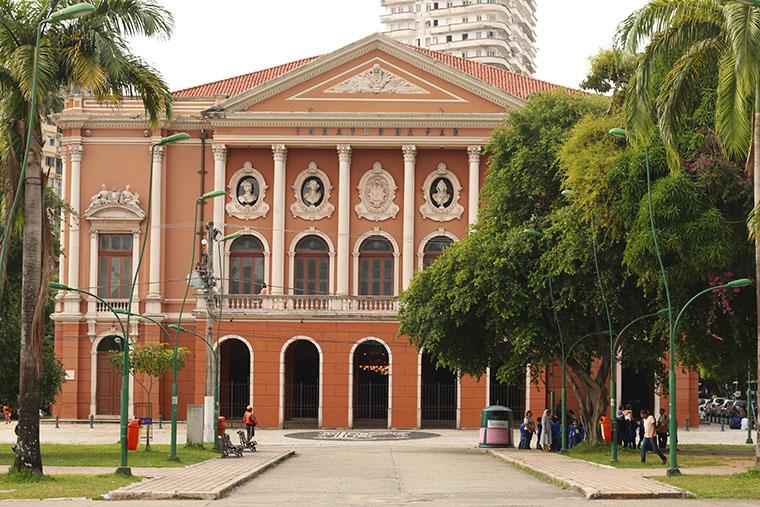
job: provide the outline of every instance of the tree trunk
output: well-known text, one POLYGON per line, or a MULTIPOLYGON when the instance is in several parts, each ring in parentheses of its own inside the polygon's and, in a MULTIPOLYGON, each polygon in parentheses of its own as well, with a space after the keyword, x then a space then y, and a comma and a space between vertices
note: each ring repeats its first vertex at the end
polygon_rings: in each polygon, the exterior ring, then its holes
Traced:
POLYGON ((568 374, 567 378, 574 392, 579 403, 579 416, 586 430, 587 437, 592 444, 600 443, 600 437, 598 424, 602 415, 605 415, 608 409, 608 391, 606 382, 609 371, 609 361, 606 357, 602 357, 599 362, 596 374, 592 376, 584 365, 571 358, 568 361, 568 374))
MULTIPOLYGON (((753 141, 754 148, 753 159, 753 178, 754 204, 756 208, 760 202, 760 111, 756 111, 754 116, 753 141)), ((757 337, 757 365, 756 380, 760 378, 760 269, 760 240, 756 236, 755 241, 755 270, 756 274, 755 278, 756 300, 757 310, 756 315, 757 337)), ((760 470, 760 426, 759 424, 755 440, 756 444, 756 458, 755 467, 760 470)), ((756 386, 757 390, 755 394, 756 404, 760 393, 760 381, 756 386)), ((750 406, 747 411, 751 410, 750 406)))
POLYGON ((41 374, 41 347, 44 329, 44 315, 40 316, 40 309, 44 310, 44 302, 40 305, 40 292, 48 293, 43 286, 43 222, 44 204, 39 145, 35 142, 30 151, 25 185, 24 204, 25 217, 23 243, 21 328, 20 333, 19 402, 19 420, 16 428, 17 442, 15 449, 14 470, 42 474, 42 464, 39 441, 39 389, 41 374))

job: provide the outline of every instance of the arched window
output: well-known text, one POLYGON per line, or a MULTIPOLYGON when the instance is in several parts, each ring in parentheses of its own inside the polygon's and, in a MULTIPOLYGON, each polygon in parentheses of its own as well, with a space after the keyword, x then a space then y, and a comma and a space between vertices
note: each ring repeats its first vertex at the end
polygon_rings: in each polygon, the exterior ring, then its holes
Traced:
POLYGON ((230 294, 259 294, 264 278, 264 249, 260 240, 254 236, 244 235, 233 242, 230 248, 230 283, 229 290, 230 294))
POLYGON ((437 236, 432 238, 425 244, 423 252, 423 269, 428 267, 443 251, 453 243, 452 239, 445 236, 437 236))
POLYGON ((328 246, 322 238, 314 235, 310 235, 301 239, 296 246, 295 252, 294 279, 294 293, 306 295, 329 294, 329 253, 328 246))
POLYGON ((362 243, 359 250, 359 295, 388 296, 394 296, 393 284, 394 264, 393 246, 387 239, 381 236, 371 236, 362 243))

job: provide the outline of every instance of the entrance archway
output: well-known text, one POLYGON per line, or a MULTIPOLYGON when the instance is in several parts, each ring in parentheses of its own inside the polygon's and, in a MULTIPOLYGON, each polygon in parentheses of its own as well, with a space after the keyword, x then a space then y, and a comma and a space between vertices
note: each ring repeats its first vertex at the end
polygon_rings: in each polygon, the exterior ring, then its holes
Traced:
POLYGON ((645 370, 637 371, 636 368, 623 366, 622 371, 621 400, 618 401, 625 406, 630 404, 635 417, 638 417, 640 409, 647 409, 652 413, 654 409, 654 374, 650 371, 645 370))
POLYGON ((107 336, 100 340, 97 346, 96 357, 96 415, 107 415, 111 416, 120 414, 120 394, 122 382, 122 374, 108 359, 109 351, 120 351, 121 347, 117 344, 115 336, 107 336))
POLYGON ((251 402, 250 390, 251 376, 251 360, 249 348, 242 340, 235 338, 229 338, 221 342, 219 349, 220 353, 220 386, 219 407, 220 415, 232 421, 242 420, 243 414, 247 405, 251 402))
POLYGON ((457 423, 457 378, 454 373, 444 368, 437 366, 435 362, 427 353, 423 352, 421 359, 421 426, 429 428, 455 428, 457 423))
POLYGON ((359 343, 353 352, 352 360, 353 364, 353 401, 352 405, 353 415, 353 427, 360 428, 388 428, 390 364, 389 355, 385 345, 376 340, 370 339, 359 343))
POLYGON ((319 350, 315 344, 305 339, 296 339, 287 346, 284 356, 284 371, 283 400, 284 405, 283 426, 287 428, 304 428, 315 427, 319 426, 320 354, 319 350))

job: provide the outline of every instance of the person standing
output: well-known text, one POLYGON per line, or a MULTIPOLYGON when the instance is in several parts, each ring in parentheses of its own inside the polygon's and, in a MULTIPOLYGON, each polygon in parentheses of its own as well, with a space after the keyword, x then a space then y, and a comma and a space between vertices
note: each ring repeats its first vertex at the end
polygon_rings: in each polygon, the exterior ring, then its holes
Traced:
POLYGON ((539 442, 542 449, 549 452, 552 442, 552 430, 551 419, 549 413, 549 409, 545 409, 542 416, 541 421, 541 433, 539 442))
POLYGON ((668 434, 668 418, 666 412, 664 408, 660 408, 659 412, 659 416, 657 420, 657 430, 658 444, 661 449, 665 449, 667 444, 668 434))
POLYGON ((259 295, 266 296, 270 294, 269 289, 266 284, 267 283, 263 283, 261 289, 259 293, 259 295))
POLYGON ((532 411, 528 410, 523 421, 524 427, 526 444, 525 448, 530 450, 530 446, 532 439, 532 437, 535 432, 535 423, 532 416, 532 411))
POLYGON ((11 420, 12 410, 10 406, 6 401, 3 405, 2 409, 5 421, 6 425, 7 424, 11 423, 11 420))
POLYGON ((250 441, 255 433, 255 428, 256 422, 255 417, 253 413, 253 407, 250 405, 248 405, 244 414, 244 421, 246 428, 247 440, 250 441))
POLYGON ((654 417, 647 412, 649 411, 643 408, 640 412, 644 427, 644 435, 645 439, 641 447, 641 463, 645 463, 647 450, 650 450, 657 453, 661 460, 663 465, 665 466, 667 459, 658 445, 656 435, 656 422, 654 417))

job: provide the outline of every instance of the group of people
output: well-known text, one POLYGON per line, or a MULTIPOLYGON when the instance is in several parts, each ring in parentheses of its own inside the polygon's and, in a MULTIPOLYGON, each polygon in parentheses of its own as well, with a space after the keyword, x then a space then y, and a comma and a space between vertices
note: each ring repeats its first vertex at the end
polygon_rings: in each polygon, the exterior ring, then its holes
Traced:
MULTIPOLYGON (((556 415, 551 415, 550 410, 546 409, 541 417, 534 421, 532 411, 528 410, 520 427, 520 442, 518 448, 523 449, 530 449, 533 435, 537 436, 536 449, 542 449, 546 451, 559 451, 561 448, 562 432, 560 418, 556 415)), ((585 440, 586 434, 585 427, 571 409, 567 415, 567 447, 571 448, 585 440)))
MULTIPOLYGON (((618 444, 629 449, 641 449, 646 440, 645 430, 646 432, 645 423, 648 416, 654 419, 654 415, 649 413, 647 409, 642 409, 637 417, 629 404, 624 406, 621 404, 617 411, 618 444)), ((657 443, 660 449, 664 449, 667 445, 668 433, 668 417, 664 408, 659 408, 659 415, 655 421, 655 435, 657 443)))

